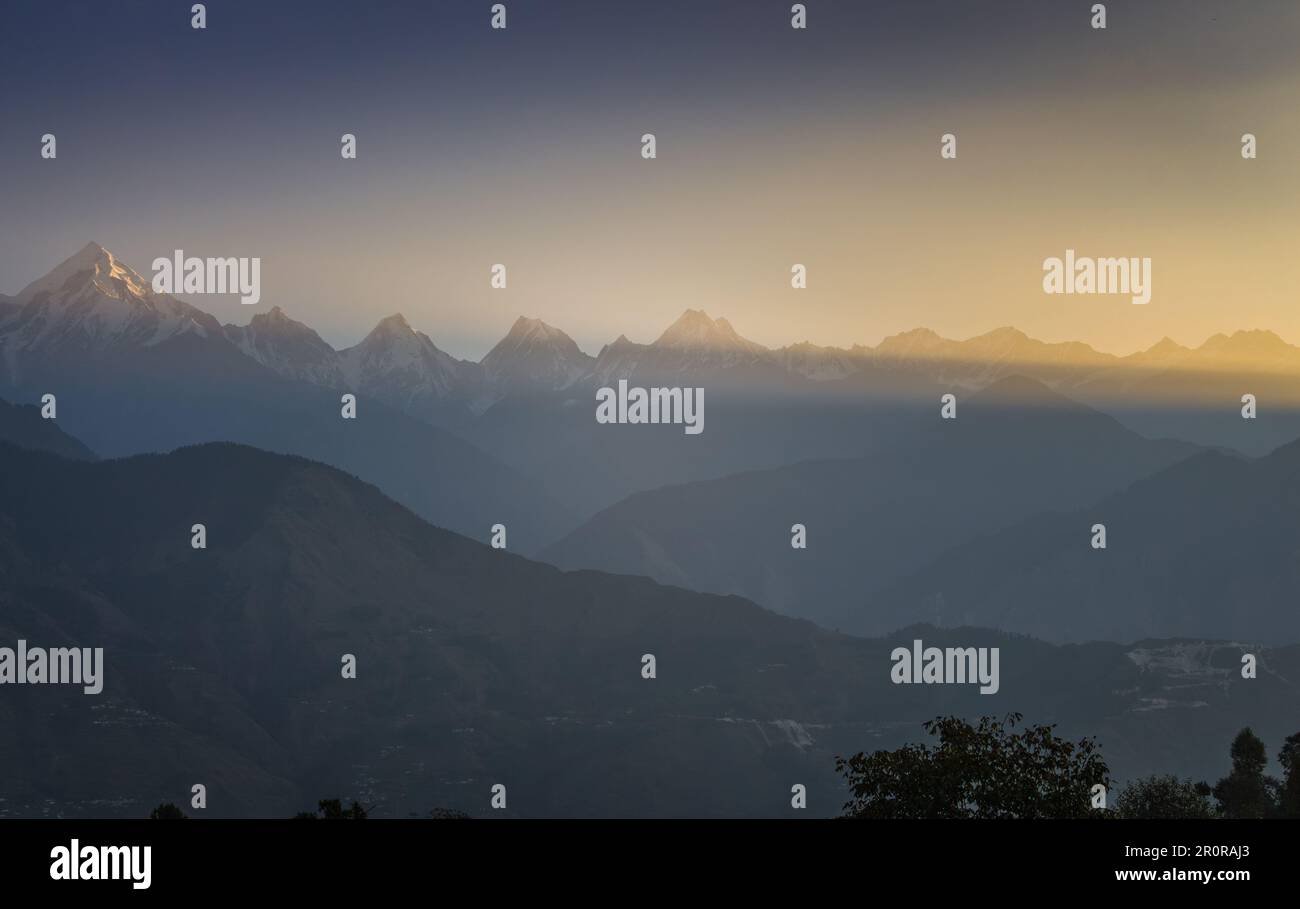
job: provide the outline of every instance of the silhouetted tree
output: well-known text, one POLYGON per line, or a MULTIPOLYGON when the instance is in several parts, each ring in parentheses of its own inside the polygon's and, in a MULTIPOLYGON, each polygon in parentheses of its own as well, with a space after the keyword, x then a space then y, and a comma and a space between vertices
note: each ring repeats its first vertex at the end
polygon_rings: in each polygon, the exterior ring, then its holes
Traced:
POLYGON ((1300 818, 1300 733, 1295 733, 1286 739, 1279 753, 1279 760, 1285 771, 1281 790, 1279 812, 1285 818, 1300 818))
POLYGON ((1117 816, 1123 818, 1211 818, 1216 816, 1214 808, 1210 801, 1212 790, 1207 783, 1182 780, 1172 775, 1161 776, 1154 775, 1128 784, 1117 797, 1114 808, 1117 816))
POLYGON ((367 810, 354 800, 349 807, 344 808, 341 801, 337 799, 318 801, 318 812, 301 812, 294 817, 298 819, 365 819, 369 816, 367 810))
POLYGON ((844 806, 844 816, 869 818, 1025 818, 1101 816, 1091 808, 1092 787, 1097 784, 1109 787, 1109 770, 1092 738, 1072 743, 1056 737, 1050 725, 1031 726, 1016 734, 1009 729, 1023 718, 1015 712, 1002 719, 983 717, 976 726, 956 717, 941 717, 923 724, 926 732, 939 738, 938 746, 908 745, 898 749, 837 759, 836 769, 846 777, 853 799, 844 806))
POLYGON ((162 803, 150 812, 150 819, 185 819, 188 817, 173 803, 170 802, 166 803, 162 803))
POLYGON ((1267 762, 1265 745, 1247 726, 1238 733, 1231 745, 1232 770, 1228 776, 1218 781, 1213 790, 1213 794, 1223 815, 1229 818, 1260 818, 1275 813, 1278 785, 1276 780, 1265 776, 1264 772, 1267 762))

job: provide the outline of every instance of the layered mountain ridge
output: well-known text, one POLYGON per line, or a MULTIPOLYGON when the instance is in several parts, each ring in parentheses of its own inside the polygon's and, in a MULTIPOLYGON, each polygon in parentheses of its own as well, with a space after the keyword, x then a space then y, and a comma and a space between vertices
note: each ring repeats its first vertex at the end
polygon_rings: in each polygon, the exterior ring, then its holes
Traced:
POLYGON ((818 460, 856 458, 897 449, 933 429, 941 394, 954 393, 961 398, 1020 375, 1113 416, 1148 438, 1170 437, 1261 454, 1300 435, 1300 351, 1267 331, 1216 335, 1194 350, 1166 339, 1139 353, 1120 358, 1077 343, 1047 344, 1007 326, 961 342, 921 328, 887 338, 875 347, 832 348, 803 343, 772 350, 747 339, 728 321, 691 308, 649 344, 618 337, 592 357, 567 334, 538 319, 520 317, 480 363, 456 358, 399 313, 386 316, 358 343, 337 351, 310 327, 274 305, 242 326, 224 325, 186 302, 152 291, 143 278, 97 244, 90 244, 0 307, 0 356, 13 399, 33 401, 49 390, 65 394, 60 416, 94 450, 108 456, 225 439, 310 456, 371 479, 430 519, 478 537, 505 516, 527 523, 526 551, 535 552, 605 507, 647 490, 818 460), (688 438, 660 427, 598 425, 593 418, 595 390, 621 379, 645 386, 696 386, 706 389, 706 433, 688 438), (343 392, 362 397, 365 431, 339 435, 338 401, 343 392), (1260 419, 1246 422, 1238 414, 1246 392, 1258 398, 1260 419), (513 476, 496 480, 495 462, 513 476))
POLYGON ((1198 447, 1180 441, 1146 439, 1112 418, 1056 393, 1035 380, 1013 375, 959 401, 954 420, 933 419, 908 436, 861 457, 809 461, 640 492, 598 513, 571 534, 542 552, 542 557, 564 568, 588 568, 643 576, 697 590, 744 596, 778 611, 828 625, 875 633, 905 624, 905 616, 933 618, 932 601, 910 604, 912 611, 892 614, 889 626, 874 620, 874 594, 942 552, 1045 511, 1078 509, 1198 453, 1198 447), (792 547, 794 525, 806 528, 805 547, 792 547))
POLYGON ((1163 641, 1059 647, 981 629, 911 626, 878 640, 853 638, 773 614, 740 598, 712 596, 597 572, 563 572, 431 526, 351 476, 312 461, 219 443, 92 464, 0 443, 0 608, 0 642, 104 648, 103 692, 87 697, 78 686, 31 685, 0 700, 0 724, 24 734, 0 739, 0 771, 7 782, 0 815, 143 816, 160 801, 183 801, 196 778, 207 784, 210 816, 288 816, 324 797, 358 798, 380 817, 419 816, 438 806, 488 817, 492 785, 506 784, 514 816, 790 816, 790 781, 807 785, 809 817, 836 814, 845 799, 834 756, 922 739, 921 721, 937 715, 1023 712, 1034 722, 1058 722, 1062 736, 1096 735, 1119 779, 1157 771, 1213 777, 1226 759, 1220 746, 1245 722, 1273 741, 1285 734, 1300 672, 1300 647, 1258 649, 1259 680, 1240 679, 1241 642, 1163 641), (896 685, 890 682, 891 650, 920 638, 932 646, 1000 647, 1000 689, 987 697, 971 685, 896 685), (206 550, 190 548, 190 524, 199 519, 208 527, 206 550), (658 658, 655 679, 640 674, 646 652, 658 658), (344 654, 356 657, 356 678, 339 673, 344 654))
POLYGON ((0 313, 0 381, 6 398, 25 403, 54 399, 59 425, 104 457, 163 451, 209 441, 231 441, 312 458, 370 480, 435 524, 483 538, 497 522, 510 526, 515 546, 524 551, 543 545, 573 521, 568 510, 538 483, 519 474, 466 439, 412 413, 425 375, 446 365, 446 358, 400 319, 386 320, 364 341, 340 358, 314 331, 273 309, 242 329, 226 331, 212 316, 170 295, 156 293, 143 278, 98 244, 89 244, 17 295, 0 313), (356 419, 344 419, 339 388, 381 376, 391 393, 384 395, 358 390, 356 419))
POLYGON ((358 344, 338 350, 276 305, 244 325, 220 325, 209 314, 167 295, 153 293, 147 281, 98 244, 89 244, 0 307, 0 349, 12 372, 24 355, 68 344, 83 350, 132 344, 152 345, 182 333, 225 336, 245 355, 283 377, 370 395, 426 419, 473 418, 509 395, 563 394, 620 379, 720 381, 730 372, 748 381, 793 382, 834 394, 836 385, 855 376, 908 374, 953 391, 976 390, 1010 375, 1028 375, 1055 389, 1099 406, 1135 400, 1196 400, 1195 386, 1209 377, 1254 377, 1275 402, 1300 405, 1300 392, 1268 377, 1300 377, 1300 350, 1269 331, 1247 330, 1213 336, 1194 349, 1165 338, 1145 350, 1124 356, 1100 352, 1081 342, 1043 343, 1008 325, 959 342, 922 327, 884 338, 877 346, 826 347, 803 342, 772 349, 743 338, 727 319, 689 308, 652 343, 637 343, 621 335, 593 356, 582 351, 567 333, 538 319, 520 316, 503 339, 479 362, 461 359, 439 348, 430 336, 412 327, 400 312, 385 317, 358 344))

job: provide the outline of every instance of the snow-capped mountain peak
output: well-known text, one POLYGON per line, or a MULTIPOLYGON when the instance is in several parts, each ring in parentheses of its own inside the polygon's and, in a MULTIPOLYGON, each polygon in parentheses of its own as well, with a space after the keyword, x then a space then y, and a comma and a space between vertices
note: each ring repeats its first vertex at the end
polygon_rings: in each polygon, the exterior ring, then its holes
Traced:
POLYGON ((427 335, 414 329, 401 313, 395 313, 380 320, 370 332, 356 345, 343 351, 345 359, 368 362, 374 365, 382 365, 386 368, 399 368, 422 361, 455 364, 459 362, 438 348, 427 335))
POLYGON ((414 329, 399 312, 381 320, 361 342, 340 352, 340 363, 345 380, 353 387, 365 390, 396 405, 416 409, 443 400, 458 390, 458 378, 465 365, 437 347, 427 335, 414 329))
POLYGON ((679 350, 708 351, 731 353, 744 353, 754 355, 764 352, 765 348, 740 336, 725 318, 712 319, 704 311, 688 309, 654 342, 653 347, 679 350))
POLYGON ((279 306, 274 306, 269 312, 256 314, 246 326, 227 325, 223 327, 224 335, 245 354, 283 376, 328 387, 337 387, 344 384, 339 354, 310 327, 287 316, 279 306))
POLYGON ((395 313, 380 320, 365 340, 377 339, 407 340, 418 334, 411 326, 403 314, 395 313))
POLYGON ((725 318, 713 319, 704 311, 688 309, 651 344, 637 344, 622 336, 601 350, 592 372, 593 378, 605 384, 617 379, 638 377, 647 381, 689 376, 701 378, 719 370, 725 371, 738 366, 768 366, 774 354, 766 348, 739 335, 725 318))
POLYGON ((16 299, 18 303, 26 303, 41 293, 56 294, 62 291, 74 290, 88 283, 94 286, 99 293, 114 299, 127 300, 133 298, 143 298, 151 294, 150 283, 134 271, 119 261, 110 251, 91 241, 75 254, 58 265, 48 273, 30 284, 20 292, 16 299))
POLYGON ((485 380, 501 394, 525 384, 550 390, 565 389, 590 371, 595 359, 580 350, 575 342, 566 333, 539 320, 520 316, 509 332, 481 361, 485 380))
POLYGON ((516 319, 511 329, 502 343, 512 342, 517 345, 523 343, 555 343, 564 344, 573 343, 566 333, 538 319, 521 316, 516 319))
POLYGON ((4 322, 4 355, 12 372, 24 355, 57 349, 86 354, 152 346, 185 333, 204 337, 221 335, 220 325, 211 316, 168 295, 154 293, 149 281, 116 258, 111 252, 93 241, 28 286, 13 300, 16 305, 4 322))

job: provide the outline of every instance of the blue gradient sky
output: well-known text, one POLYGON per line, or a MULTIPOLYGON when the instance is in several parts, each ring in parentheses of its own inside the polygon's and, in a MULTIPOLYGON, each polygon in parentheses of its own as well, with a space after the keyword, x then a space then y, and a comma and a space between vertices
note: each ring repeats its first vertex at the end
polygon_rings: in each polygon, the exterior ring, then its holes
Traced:
POLYGON ((1300 142, 1300 5, 1290 2, 1111 2, 1106 32, 1088 28, 1090 2, 809 2, 809 30, 789 29, 789 2, 508 0, 509 29, 489 30, 489 2, 208 2, 208 29, 190 29, 189 2, 9 0, 0 41, 0 292, 12 293, 94 238, 139 270, 179 246, 191 254, 262 256, 263 303, 251 308, 225 296, 193 300, 224 321, 242 322, 277 303, 339 346, 356 342, 380 317, 399 311, 451 353, 478 358, 521 313, 556 323, 592 352, 619 334, 649 341, 687 306, 725 316, 759 342, 869 343, 921 324, 960 338, 1010 323, 1046 340, 1077 339, 1123 353, 1167 336, 1197 344, 1213 331, 1264 326, 1300 343, 1297 258, 1300 142), (1062 300, 1041 295, 1040 262, 1072 245, 1083 254, 1153 256, 1156 294, 1147 308, 1108 298, 1062 300), (1242 131, 1260 135, 1261 159, 1244 163, 1237 152, 1242 131), (791 262, 809 265, 810 289, 796 294, 787 286, 791 262), (959 160, 940 162, 938 137, 958 133, 959 160), (510 266, 510 289, 488 289, 491 263, 510 266), (659 160, 639 159, 641 133, 658 134, 659 160), (339 158, 341 133, 358 135, 359 160, 339 158), (39 137, 58 135, 58 160, 40 160, 39 137))

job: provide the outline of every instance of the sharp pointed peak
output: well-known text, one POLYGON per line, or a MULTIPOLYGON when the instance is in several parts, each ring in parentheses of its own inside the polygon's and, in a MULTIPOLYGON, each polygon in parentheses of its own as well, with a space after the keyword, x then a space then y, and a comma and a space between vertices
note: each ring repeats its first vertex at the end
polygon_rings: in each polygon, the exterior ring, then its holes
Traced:
POLYGON ((1183 351, 1188 349, 1173 340, 1168 336, 1164 336, 1157 342, 1149 347, 1145 352, 1148 353, 1159 353, 1183 351))
POLYGON ((388 349, 403 350, 409 353, 421 351, 423 355, 430 355, 451 360, 455 358, 441 350, 427 334, 412 327, 403 314, 394 313, 381 319, 369 333, 359 342, 342 352, 363 353, 367 355, 388 349))
POLYGON ((516 319, 506 337, 517 339, 532 336, 543 338, 547 340, 568 340, 568 335, 563 331, 551 325, 540 319, 520 315, 516 319))
POLYGON ((149 282, 119 260, 109 250, 92 240, 57 265, 45 275, 30 284, 18 295, 18 299, 27 299, 42 291, 55 292, 76 276, 88 272, 96 286, 113 296, 146 296, 151 292, 149 282))
POLYGON ((716 324, 715 320, 709 316, 707 312, 691 308, 687 308, 673 323, 674 326, 681 325, 706 324, 710 326, 716 324))
POLYGON ((424 340, 432 344, 423 333, 414 329, 403 314, 397 312, 381 318, 364 338, 361 343, 375 344, 390 341, 398 341, 409 338, 424 340))
POLYGON ((760 346, 740 336, 726 318, 713 319, 704 310, 688 309, 653 342, 655 346, 680 348, 684 347, 695 348, 701 347, 722 349, 737 348, 753 351, 763 350, 760 346))
MULTIPOLYGON (((671 337, 710 332, 719 327, 718 320, 714 320, 703 310, 688 308, 669 325, 660 336, 660 340, 666 337, 671 337)), ((729 328, 729 324, 722 320, 729 328)))
POLYGON ((97 265, 104 265, 110 269, 115 265, 121 266, 119 260, 108 250, 97 242, 91 241, 86 244, 75 253, 67 258, 51 271, 63 269, 79 271, 92 268, 97 265))
POLYGON ((315 333, 309 326, 291 317, 278 305, 274 305, 268 311, 255 314, 250 320, 249 325, 262 327, 284 329, 306 329, 315 333))
POLYGON ((646 346, 632 341, 624 334, 620 334, 616 339, 602 347, 597 357, 604 357, 622 351, 641 348, 646 346))

